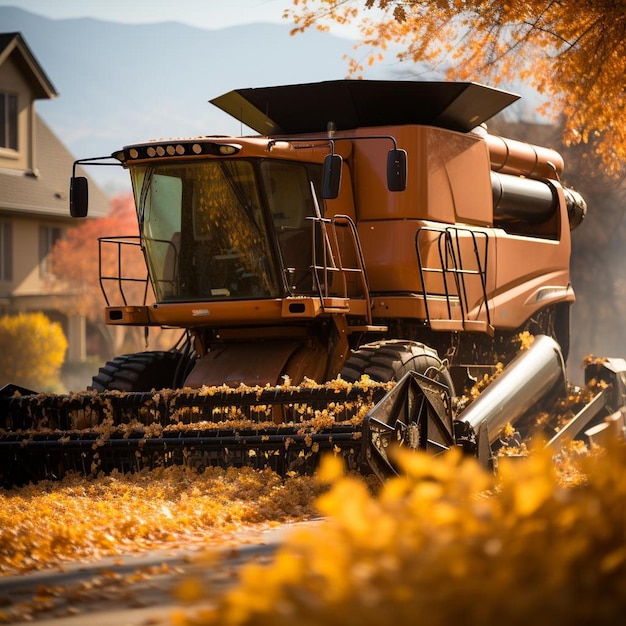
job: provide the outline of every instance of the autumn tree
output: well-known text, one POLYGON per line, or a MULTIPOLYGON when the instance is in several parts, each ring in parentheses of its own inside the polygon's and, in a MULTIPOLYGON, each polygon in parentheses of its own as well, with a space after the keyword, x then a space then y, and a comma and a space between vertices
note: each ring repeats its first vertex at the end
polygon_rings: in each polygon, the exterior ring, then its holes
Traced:
POLYGON ((563 116, 565 145, 594 145, 588 150, 600 158, 606 172, 614 176, 623 174, 626 160, 626 125, 622 121, 626 97, 623 82, 626 71, 626 0, 527 0, 523 2, 471 0, 293 0, 294 8, 285 10, 285 16, 294 22, 293 34, 315 27, 326 31, 330 24, 352 24, 358 27, 360 35, 356 48, 365 48, 365 62, 349 59, 349 75, 360 77, 365 64, 370 65, 382 60, 390 44, 400 45, 399 60, 413 63, 425 63, 448 79, 481 81, 496 84, 526 83, 544 97, 541 113, 563 116))
MULTIPOLYGON (((100 263, 106 276, 116 276, 118 264, 117 250, 114 244, 103 247, 101 258, 98 239, 102 237, 125 236, 138 236, 138 228, 132 193, 118 195, 112 201, 107 217, 84 220, 68 230, 63 238, 57 241, 49 257, 49 283, 57 292, 62 288, 64 296, 54 303, 58 308, 68 314, 81 315, 91 321, 109 344, 109 351, 113 354, 118 350, 113 344, 113 339, 104 324, 103 310, 106 304, 100 285, 100 263)), ((145 264, 139 248, 131 260, 126 256, 125 270, 135 276, 146 276, 145 264)), ((130 286, 130 290, 136 305, 138 298, 142 298, 142 290, 137 294, 137 287, 130 286)), ((115 293, 115 281, 109 281, 108 287, 112 296, 119 296, 115 293)), ((118 298, 113 304, 120 304, 122 300, 118 298)))
MULTIPOLYGON (((112 200, 109 213, 106 217, 82 221, 76 226, 68 230, 63 238, 57 241, 49 257, 50 280, 64 283, 72 297, 66 308, 70 307, 72 312, 84 316, 94 322, 102 316, 102 309, 105 303, 99 283, 99 245, 98 241, 99 237, 126 235, 134 236, 139 235, 132 194, 121 194, 112 200)), ((109 258, 103 258, 103 266, 112 273, 117 260, 109 253, 109 258)))

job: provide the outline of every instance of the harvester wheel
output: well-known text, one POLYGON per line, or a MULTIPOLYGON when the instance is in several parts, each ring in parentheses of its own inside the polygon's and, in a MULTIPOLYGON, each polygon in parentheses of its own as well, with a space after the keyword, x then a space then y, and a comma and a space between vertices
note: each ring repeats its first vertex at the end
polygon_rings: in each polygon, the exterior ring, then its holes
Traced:
POLYGON ((88 388, 99 392, 113 390, 129 392, 144 392, 174 387, 176 371, 182 354, 171 351, 147 351, 117 357, 100 368, 98 374, 93 377, 92 383, 88 388))
POLYGON ((363 345, 352 353, 346 362, 341 373, 341 378, 349 382, 358 382, 363 374, 368 375, 373 381, 382 382, 398 381, 410 371, 415 371, 447 386, 450 391, 450 395, 454 395, 454 388, 450 373, 434 349, 422 343, 408 340, 384 340, 363 345))

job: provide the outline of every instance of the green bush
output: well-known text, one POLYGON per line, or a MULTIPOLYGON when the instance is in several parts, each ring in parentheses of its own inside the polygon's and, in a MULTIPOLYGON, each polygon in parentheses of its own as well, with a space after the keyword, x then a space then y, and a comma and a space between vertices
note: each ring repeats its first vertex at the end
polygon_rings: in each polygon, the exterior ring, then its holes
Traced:
POLYGON ((11 316, 7 315, 0 317, 0 386, 8 383, 12 383, 38 391, 49 391, 57 389, 60 384, 60 370, 64 360, 67 347, 67 340, 60 324, 53 322, 45 315, 40 313, 22 313, 11 316))

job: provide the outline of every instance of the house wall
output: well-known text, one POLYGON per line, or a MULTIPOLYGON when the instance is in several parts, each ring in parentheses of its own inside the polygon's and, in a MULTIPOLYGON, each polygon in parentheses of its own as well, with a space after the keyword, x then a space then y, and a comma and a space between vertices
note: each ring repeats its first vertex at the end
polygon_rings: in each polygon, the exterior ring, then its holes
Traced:
POLYGON ((18 151, 0 148, 0 168, 23 170, 32 169, 32 160, 30 156, 32 152, 33 101, 33 93, 18 66, 9 58, 4 64, 0 65, 0 92, 18 95, 18 151))
MULTIPOLYGON (((17 149, 0 148, 0 222, 10 225, 10 244, 0 239, 0 254, 10 255, 11 277, 7 280, 0 274, 0 316, 42 311, 51 321, 60 323, 69 342, 65 362, 73 379, 66 383, 71 391, 85 388, 96 370, 88 358, 111 358, 106 333, 79 314, 67 314, 73 295, 46 279, 40 239, 42 226, 57 229, 55 236, 78 224, 69 216, 68 203, 69 178, 74 160, 61 141, 36 113, 36 101, 53 98, 58 94, 19 33, 0 33, 0 93, 17 95, 17 149)), ((91 217, 100 217, 107 214, 110 200, 92 181, 90 187, 91 217)))
POLYGON ((50 295, 50 287, 46 282, 42 268, 43 259, 40 258, 40 227, 57 227, 63 232, 66 228, 66 223, 60 220, 29 218, 14 216, 6 219, 10 219, 12 223, 13 235, 13 281, 9 283, 0 283, 2 291, 11 291, 13 296, 29 296, 43 294, 50 295))

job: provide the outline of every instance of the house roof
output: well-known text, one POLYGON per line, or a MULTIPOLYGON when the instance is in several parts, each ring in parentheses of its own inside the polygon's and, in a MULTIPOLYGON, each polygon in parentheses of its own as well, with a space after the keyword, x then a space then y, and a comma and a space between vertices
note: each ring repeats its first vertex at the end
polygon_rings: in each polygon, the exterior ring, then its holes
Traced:
MULTIPOLYGON (((6 212, 54 217, 69 217, 69 184, 74 158, 66 148, 39 116, 35 113, 34 136, 35 171, 16 169, 0 168, 0 212, 6 212)), ((0 33, 0 67, 9 60, 18 68, 31 87, 34 99, 49 99, 58 95, 54 87, 25 42, 20 33, 0 33)), ((93 182, 90 186, 90 203, 92 210, 91 214, 96 217, 108 214, 109 199, 93 182)))
MULTIPOLYGON (((74 158, 66 148, 40 117, 36 114, 35 135, 36 139, 37 173, 27 173, 22 170, 0 169, 0 211, 55 217, 69 217, 69 184, 74 158)), ((107 215, 109 208, 109 199, 96 184, 90 181, 89 196, 90 214, 93 218, 107 215)), ((85 174, 78 168, 80 175, 85 174)))
POLYGON ((260 134, 295 134, 327 131, 328 123, 333 122, 337 130, 346 130, 364 127, 415 124, 435 126, 467 133, 520 98, 516 94, 470 82, 395 81, 381 80, 336 80, 323 82, 259 88, 237 89, 209 101, 260 134))
POLYGON ((58 94, 52 83, 25 42, 20 33, 15 32, 11 33, 0 33, 0 66, 12 55, 16 63, 20 67, 25 78, 32 86, 35 99, 51 99, 57 96, 58 94))

